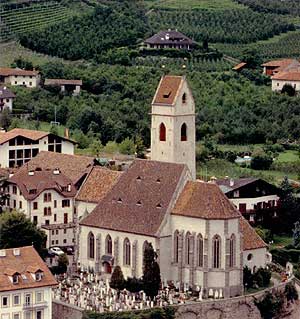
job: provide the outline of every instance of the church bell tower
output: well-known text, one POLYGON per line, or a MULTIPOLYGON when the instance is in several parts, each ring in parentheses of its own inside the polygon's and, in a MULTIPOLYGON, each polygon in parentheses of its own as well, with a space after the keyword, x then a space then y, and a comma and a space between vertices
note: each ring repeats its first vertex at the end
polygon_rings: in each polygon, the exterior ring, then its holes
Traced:
POLYGON ((196 179, 195 143, 195 103, 190 89, 184 76, 176 76, 164 75, 161 79, 152 102, 151 125, 151 159, 164 162, 183 163, 187 165, 190 171, 192 178, 196 179))

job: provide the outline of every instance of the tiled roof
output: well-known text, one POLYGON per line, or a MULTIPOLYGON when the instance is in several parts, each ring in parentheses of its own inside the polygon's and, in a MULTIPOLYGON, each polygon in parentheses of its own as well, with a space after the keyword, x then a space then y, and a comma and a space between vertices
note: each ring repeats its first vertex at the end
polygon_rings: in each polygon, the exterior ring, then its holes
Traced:
POLYGON ((57 283, 54 277, 46 265, 38 254, 32 246, 18 248, 20 252, 20 256, 15 256, 13 252, 15 249, 5 249, 5 257, 0 257, 0 292, 22 289, 30 289, 40 287, 51 286, 55 286, 57 283), (43 271, 43 275, 40 281, 35 281, 31 274, 34 269, 39 269, 43 271), (18 278, 18 283, 14 284, 11 281, 8 276, 16 273, 20 274, 18 278), (10 272, 10 274, 6 273, 10 272))
POLYGON ((172 105, 174 104, 179 90, 181 86, 183 81, 185 78, 182 76, 174 76, 166 75, 161 78, 161 79, 155 95, 152 104, 161 104, 172 105))
POLYGON ((186 36, 180 32, 179 32, 175 30, 170 30, 166 31, 161 31, 154 35, 144 41, 145 43, 154 44, 185 44, 194 45, 197 43, 196 42, 186 36))
POLYGON ((249 250, 254 249, 263 248, 267 247, 267 245, 256 232, 244 217, 240 217, 240 223, 241 231, 243 235, 243 250, 249 250))
POLYGON ((182 164, 178 164, 145 160, 135 160, 126 172, 122 174, 115 185, 105 198, 103 199, 91 213, 80 222, 81 225, 108 229, 151 236, 155 236, 162 222, 177 188, 183 175, 186 170, 186 166, 182 164))
POLYGON ((1 144, 5 143, 14 138, 18 136, 22 136, 29 139, 36 141, 44 137, 49 135, 49 132, 45 132, 41 131, 24 129, 20 128, 15 128, 7 132, 0 133, 0 144, 1 144))
POLYGON ((59 79, 45 79, 44 85, 50 85, 48 86, 55 85, 73 85, 82 86, 82 80, 77 80, 59 79))
MULTIPOLYGON (((0 145, 7 142, 12 139, 18 136, 21 136, 27 138, 31 140, 37 141, 53 133, 47 132, 42 131, 25 129, 21 128, 15 128, 11 130, 6 132, 0 132, 0 145)), ((72 143, 76 144, 77 143, 72 140, 64 137, 59 136, 62 140, 66 140, 72 143)))
POLYGON ((92 157, 83 156, 66 154, 52 152, 40 151, 37 156, 32 159, 20 168, 21 171, 25 171, 27 172, 31 170, 35 171, 38 168, 42 170, 53 170, 57 168, 68 178, 75 184, 83 177, 87 175, 95 164, 95 159, 92 157))
POLYGON ((23 195, 26 200, 32 200, 39 196, 43 191, 48 190, 54 190, 62 196, 68 198, 75 197, 77 191, 70 178, 67 177, 62 173, 57 170, 55 175, 54 170, 32 171, 26 171, 25 169, 21 169, 11 177, 8 181, 9 183, 16 184, 19 188, 23 195), (70 185, 70 189, 68 192, 68 184, 70 185))
POLYGON ((6 87, 4 86, 0 86, 0 99, 13 98, 15 98, 15 94, 6 87))
POLYGON ((278 73, 272 76, 272 80, 279 80, 296 81, 300 81, 300 69, 299 71, 295 71, 283 72, 278 73))
POLYGON ((24 76, 35 76, 39 74, 39 72, 37 71, 25 70, 17 68, 0 68, 0 75, 3 76, 19 75, 24 76))
POLYGON ((248 64, 244 62, 242 62, 236 65, 232 68, 233 70, 237 71, 241 69, 248 64))
POLYGON ((226 193, 252 183, 258 181, 256 180, 260 180, 258 178, 254 178, 250 177, 252 178, 248 178, 230 179, 229 178, 223 179, 218 179, 216 180, 216 184, 220 186, 224 193, 226 193))
POLYGON ((217 185, 213 184, 196 181, 190 181, 186 183, 186 184, 178 199, 174 208, 172 212, 173 215, 179 215, 188 217, 208 219, 222 219, 239 218, 240 214, 237 210, 224 194, 221 191, 217 185))
POLYGON ((275 60, 267 62, 262 64, 262 66, 267 67, 279 67, 286 66, 298 60, 292 59, 281 59, 279 60, 275 60))
POLYGON ((112 188, 115 184, 122 173, 117 171, 115 171, 100 167, 97 166, 92 169, 90 173, 87 177, 76 196, 76 200, 81 201, 95 203, 99 203, 112 188))

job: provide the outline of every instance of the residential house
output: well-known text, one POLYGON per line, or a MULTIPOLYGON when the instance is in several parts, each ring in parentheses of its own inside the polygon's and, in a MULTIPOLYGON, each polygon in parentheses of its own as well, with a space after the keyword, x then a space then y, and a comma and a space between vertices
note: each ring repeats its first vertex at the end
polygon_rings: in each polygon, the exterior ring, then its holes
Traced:
POLYGON ((252 267, 264 266, 268 263, 266 245, 220 189, 217 185, 195 180, 195 163, 190 156, 195 157, 195 111, 192 95, 185 77, 162 77, 152 104, 151 147, 151 160, 135 160, 125 172, 123 172, 109 192, 102 198, 94 210, 79 222, 78 243, 79 250, 78 265, 83 269, 93 269, 97 273, 111 273, 115 266, 121 266, 125 277, 141 277, 143 272, 143 252, 147 243, 151 243, 157 253, 163 282, 170 281, 182 287, 203 287, 203 297, 213 297, 217 292, 219 296, 230 297, 242 294, 243 288, 242 276, 245 259, 251 253, 252 267))
POLYGON ((267 75, 268 76, 272 76, 281 72, 287 72, 292 69, 300 67, 300 63, 298 60, 294 59, 279 59, 281 60, 276 60, 267 62, 263 64, 262 63, 263 70, 263 74, 267 75))
POLYGON ((5 86, 0 86, 0 112, 7 108, 11 111, 12 111, 13 107, 13 101, 15 97, 15 94, 5 86))
POLYGON ((0 315, 1 319, 52 319, 52 288, 57 285, 55 278, 41 258, 31 245, 26 247, 22 247, 10 249, 4 249, 0 250, 0 315))
POLYGON ((12 168, 15 167, 19 167, 26 163, 36 156, 37 156, 40 151, 48 151, 69 154, 74 154, 74 148, 75 142, 67 138, 58 136, 48 132, 16 128, 9 131, 0 131, 0 167, 4 168, 8 167, 12 168))
POLYGON ((176 31, 178 30, 172 30, 170 29, 166 31, 161 31, 154 35, 144 41, 144 43, 147 48, 160 49, 172 49, 170 48, 179 49, 191 50, 196 47, 197 43, 180 32, 176 31))
POLYGON ((25 70, 17 68, 0 68, 0 83, 8 84, 14 86, 24 86, 30 88, 35 88, 39 86, 40 80, 40 75, 38 71, 25 70))
POLYGON ((216 182, 224 193, 241 213, 248 220, 252 223, 258 223, 262 221, 266 218, 275 218, 280 204, 280 190, 275 186, 265 181, 258 178, 246 178, 234 179, 227 178, 223 179, 217 179, 216 182))
POLYGON ((285 72, 281 72, 276 74, 272 76, 272 91, 279 92, 281 92, 283 88, 285 85, 289 85, 293 87, 296 93, 300 91, 300 66, 299 69, 285 72))
POLYGON ((72 92, 74 96, 79 95, 82 84, 82 80, 77 80, 57 79, 45 79, 44 85, 47 86, 56 86, 60 87, 62 93, 63 92, 72 92))

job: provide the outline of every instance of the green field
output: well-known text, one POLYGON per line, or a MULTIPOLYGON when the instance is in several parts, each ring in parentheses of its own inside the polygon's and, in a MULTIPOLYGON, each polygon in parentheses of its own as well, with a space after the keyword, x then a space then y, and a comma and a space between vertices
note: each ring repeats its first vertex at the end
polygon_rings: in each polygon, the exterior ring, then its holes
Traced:
POLYGON ((300 157, 298 152, 297 151, 289 150, 282 153, 280 153, 277 159, 278 162, 295 162, 300 161, 300 157))
POLYGON ((150 8, 161 8, 182 9, 186 10, 193 9, 210 9, 217 10, 230 9, 245 8, 245 7, 231 0, 146 0, 146 2, 150 8))

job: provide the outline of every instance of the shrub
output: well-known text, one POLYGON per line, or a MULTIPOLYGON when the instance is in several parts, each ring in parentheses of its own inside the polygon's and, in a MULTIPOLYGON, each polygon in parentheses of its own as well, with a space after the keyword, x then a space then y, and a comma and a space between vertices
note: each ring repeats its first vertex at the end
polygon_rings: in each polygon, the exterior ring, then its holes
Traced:
POLYGON ((296 289, 294 284, 290 283, 288 283, 285 287, 285 295, 287 299, 287 301, 289 301, 293 302, 293 301, 298 299, 298 293, 296 289))
POLYGON ((278 292, 272 295, 272 293, 268 292, 267 291, 262 300, 258 301, 256 299, 255 304, 259 310, 263 319, 271 319, 275 317, 277 315, 281 313, 283 307, 284 301, 284 296, 283 294, 278 292))

